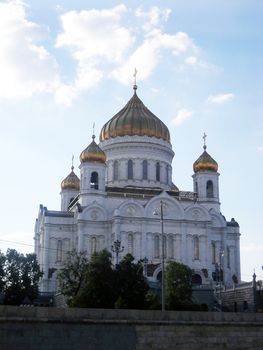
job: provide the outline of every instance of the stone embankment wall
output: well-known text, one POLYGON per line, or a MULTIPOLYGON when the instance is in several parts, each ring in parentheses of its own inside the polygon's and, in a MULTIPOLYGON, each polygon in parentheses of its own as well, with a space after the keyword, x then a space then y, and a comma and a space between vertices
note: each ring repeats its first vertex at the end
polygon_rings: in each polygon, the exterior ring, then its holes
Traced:
POLYGON ((263 314, 245 313, 180 312, 170 311, 163 312, 157 311, 76 309, 63 309, 53 308, 0 306, 0 350, 30 350, 34 349, 43 350, 72 350, 149 350, 178 349, 193 350, 240 349, 263 349, 263 314))

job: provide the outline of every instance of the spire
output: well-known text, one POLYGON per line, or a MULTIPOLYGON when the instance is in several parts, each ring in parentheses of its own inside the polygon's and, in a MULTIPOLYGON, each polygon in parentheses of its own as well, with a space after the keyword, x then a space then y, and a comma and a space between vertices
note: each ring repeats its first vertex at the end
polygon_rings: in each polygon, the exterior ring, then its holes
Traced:
POLYGON ((72 164, 71 169, 73 172, 74 168, 74 164, 73 166, 74 162, 74 155, 72 155, 72 164))
POLYGON ((207 136, 205 132, 204 131, 203 137, 202 137, 204 141, 204 146, 203 147, 205 151, 207 147, 206 144, 206 138, 207 136))
POLYGON ((92 138, 94 142, 95 139, 95 121, 93 124, 93 133, 92 138))
POLYGON ((133 86, 134 94, 136 94, 137 87, 136 80, 137 72, 138 72, 136 68, 135 67, 133 76, 134 78, 134 85, 133 86))

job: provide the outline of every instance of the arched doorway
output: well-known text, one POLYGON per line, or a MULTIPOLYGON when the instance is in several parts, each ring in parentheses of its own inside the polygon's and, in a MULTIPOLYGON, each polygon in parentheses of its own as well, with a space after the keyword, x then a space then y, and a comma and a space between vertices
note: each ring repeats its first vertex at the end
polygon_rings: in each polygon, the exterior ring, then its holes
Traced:
POLYGON ((192 277, 192 284, 197 285, 201 285, 202 283, 202 279, 200 275, 198 274, 194 274, 192 277))

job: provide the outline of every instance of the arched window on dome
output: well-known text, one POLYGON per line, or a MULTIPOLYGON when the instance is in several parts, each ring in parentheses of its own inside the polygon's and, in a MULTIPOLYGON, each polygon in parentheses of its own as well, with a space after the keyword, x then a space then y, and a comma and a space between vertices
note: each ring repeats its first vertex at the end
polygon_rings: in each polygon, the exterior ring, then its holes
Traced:
POLYGON ((216 262, 216 247, 215 242, 212 242, 211 247, 212 245, 212 264, 215 264, 216 262))
POLYGON ((196 180, 194 183, 194 192, 198 194, 198 183, 196 180))
POLYGON ((130 158, 130 160, 128 160, 128 179, 133 179, 133 162, 130 158))
POLYGON ((92 172, 90 182, 90 188, 95 189, 97 190, 99 187, 99 177, 97 172, 92 172))
POLYGON ((134 235, 130 234, 128 236, 128 253, 132 255, 133 255, 133 236, 134 235))
POLYGON ((160 181, 160 164, 158 161, 156 164, 156 181, 160 181))
POLYGON ((159 258, 160 256, 160 240, 158 235, 155 235, 154 240, 154 258, 159 258))
POLYGON ((97 241, 96 237, 92 237, 91 240, 91 254, 94 254, 97 250, 97 241))
POLYGON ((114 161, 113 168, 113 179, 114 181, 118 180, 119 174, 118 175, 119 171, 118 161, 114 161))
POLYGON ((194 260, 199 260, 199 239, 196 235, 194 238, 194 260))
POLYGON ((210 180, 208 180, 206 186, 206 192, 207 198, 212 198, 214 197, 213 190, 213 182, 210 180))
POLYGON ((169 167, 170 166, 166 165, 166 182, 167 186, 169 183, 169 167))
POLYGON ((142 167, 142 174, 143 180, 147 180, 148 178, 148 164, 147 160, 143 160, 142 167))
POLYGON ((228 268, 232 267, 230 265, 230 249, 231 248, 227 247, 227 268, 228 268))

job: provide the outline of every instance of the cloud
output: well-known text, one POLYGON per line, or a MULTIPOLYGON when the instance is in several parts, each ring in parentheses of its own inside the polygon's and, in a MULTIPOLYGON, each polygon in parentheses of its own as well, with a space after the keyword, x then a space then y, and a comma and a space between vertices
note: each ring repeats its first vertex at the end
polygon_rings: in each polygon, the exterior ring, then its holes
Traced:
POLYGON ((184 108, 180 109, 179 109, 175 117, 173 118, 172 123, 173 125, 178 126, 180 125, 192 116, 193 112, 184 108))
POLYGON ((56 60, 52 56, 43 46, 38 43, 47 33, 37 24, 28 20, 26 16, 26 9, 23 1, 9 1, 0 4, 0 97, 9 98, 24 98, 29 97, 36 93, 51 92, 59 82, 58 71, 58 66, 56 60))
POLYGON ((171 12, 171 10, 169 9, 161 9, 156 6, 154 6, 148 11, 143 11, 142 7, 137 8, 135 11, 135 16, 139 18, 146 19, 146 23, 143 25, 143 29, 147 32, 151 31, 154 28, 160 26, 162 22, 167 22, 168 19, 171 12))
POLYGON ((234 98, 234 94, 232 93, 224 93, 226 94, 211 95, 208 97, 207 102, 211 104, 222 104, 231 100, 234 98))

